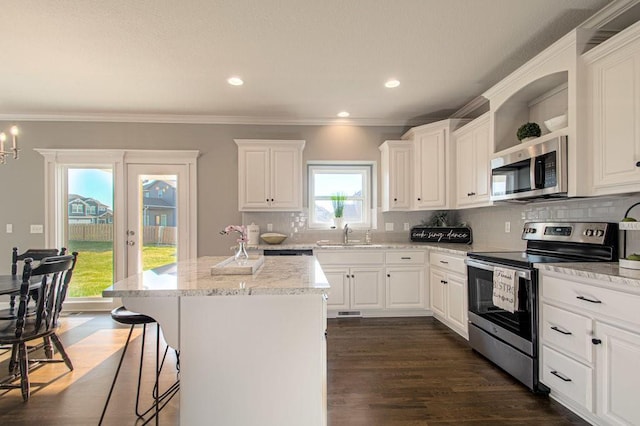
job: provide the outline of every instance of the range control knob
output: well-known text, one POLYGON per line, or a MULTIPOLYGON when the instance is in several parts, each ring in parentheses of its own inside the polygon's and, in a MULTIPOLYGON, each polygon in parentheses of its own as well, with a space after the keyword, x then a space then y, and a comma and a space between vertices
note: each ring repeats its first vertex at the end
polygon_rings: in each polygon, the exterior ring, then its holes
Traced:
POLYGON ((586 230, 585 231, 585 235, 590 237, 594 235, 594 230, 592 229, 588 229, 586 230))
POLYGON ((596 230, 595 234, 597 237, 601 237, 604 236, 604 230, 598 229, 600 230, 596 230))

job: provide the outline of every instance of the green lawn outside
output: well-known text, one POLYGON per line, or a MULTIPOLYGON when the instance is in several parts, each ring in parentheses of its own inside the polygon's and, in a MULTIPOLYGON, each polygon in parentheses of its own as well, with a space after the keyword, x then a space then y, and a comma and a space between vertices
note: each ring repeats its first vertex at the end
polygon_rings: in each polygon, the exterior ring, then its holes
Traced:
MULTIPOLYGON (((70 241, 68 245, 68 252, 78 251, 79 255, 69 290, 68 297, 100 297, 102 290, 113 283, 113 246, 111 242, 70 241)), ((146 270, 176 262, 176 246, 164 246, 144 245, 143 250, 143 269, 146 270)))

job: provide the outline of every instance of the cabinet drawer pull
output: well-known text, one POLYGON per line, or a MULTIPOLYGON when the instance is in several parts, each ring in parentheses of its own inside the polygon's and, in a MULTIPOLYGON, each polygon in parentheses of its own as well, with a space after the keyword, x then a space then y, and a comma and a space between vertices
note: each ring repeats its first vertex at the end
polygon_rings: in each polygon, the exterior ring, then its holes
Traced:
POLYGON ((447 284, 448 282, 449 281, 441 280, 439 281, 443 284, 447 284))
POLYGON ((557 377, 566 382, 570 382, 573 380, 565 377, 560 374, 556 371, 551 371, 550 373, 557 377))
POLYGON ((562 330, 555 326, 552 326, 551 329, 564 335, 572 335, 572 333, 567 331, 562 330))
POLYGON ((596 299, 597 300, 587 298, 582 296, 577 296, 577 299, 585 301, 596 304, 598 304, 602 303, 601 301, 596 299))
POLYGON ((602 340, 601 339, 593 338, 592 339, 592 343, 595 345, 601 344, 602 342, 602 340))
POLYGON ((441 260, 439 262, 443 264, 447 264, 450 262, 441 260))
POLYGON ((402 260, 411 260, 411 257, 401 257, 402 260))

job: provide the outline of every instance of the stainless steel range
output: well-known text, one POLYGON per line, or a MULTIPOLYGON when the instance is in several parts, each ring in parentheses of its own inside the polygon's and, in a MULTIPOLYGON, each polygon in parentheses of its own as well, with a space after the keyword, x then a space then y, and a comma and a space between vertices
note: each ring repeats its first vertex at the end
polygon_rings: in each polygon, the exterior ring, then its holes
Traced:
POLYGON ((618 223, 592 222, 532 222, 525 224, 522 237, 527 243, 526 252, 468 252, 469 340, 471 347, 519 380, 534 392, 548 392, 548 388, 538 381, 538 274, 533 265, 540 263, 618 261, 618 223), (494 305, 494 271, 497 267, 514 275, 514 313, 494 305))

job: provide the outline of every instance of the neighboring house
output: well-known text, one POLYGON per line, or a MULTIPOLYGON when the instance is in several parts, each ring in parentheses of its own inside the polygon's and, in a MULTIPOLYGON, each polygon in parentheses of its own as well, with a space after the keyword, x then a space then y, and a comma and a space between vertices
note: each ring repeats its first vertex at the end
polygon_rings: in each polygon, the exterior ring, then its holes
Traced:
POLYGON ((109 224, 113 223, 113 212, 108 206, 95 199, 88 197, 84 197, 77 194, 70 194, 68 198, 68 218, 70 224, 109 224))
MULTIPOLYGON (((161 180, 152 180, 143 184, 143 208, 144 210, 143 221, 144 226, 168 226, 172 227, 176 226, 176 192, 175 183, 161 180)), ((76 194, 70 194, 68 198, 68 216, 70 224, 109 224, 113 223, 113 211, 106 205, 92 198, 83 196, 76 194)))
POLYGON ((143 184, 143 208, 144 210, 143 221, 144 226, 165 226, 176 227, 176 191, 175 182, 159 180, 152 180, 143 184))

